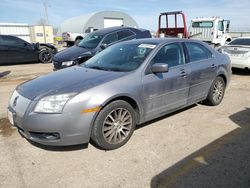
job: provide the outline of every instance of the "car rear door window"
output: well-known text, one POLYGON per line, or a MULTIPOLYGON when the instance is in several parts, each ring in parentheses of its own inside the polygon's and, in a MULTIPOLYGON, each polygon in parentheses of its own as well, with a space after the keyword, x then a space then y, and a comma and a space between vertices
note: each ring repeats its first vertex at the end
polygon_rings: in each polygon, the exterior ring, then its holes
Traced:
POLYGON ((250 46, 250 38, 239 38, 237 39, 236 39, 229 43, 229 45, 243 45, 250 46))
POLYGON ((185 43, 187 50, 189 58, 189 62, 199 61, 208 59, 212 57, 212 53, 206 48, 202 45, 197 43, 196 43, 189 42, 185 43))
POLYGON ((163 63, 168 64, 168 67, 172 67, 184 64, 184 57, 183 50, 180 44, 178 43, 171 43, 173 44, 169 44, 161 48, 157 53, 153 59, 153 63, 163 63))
POLYGON ((2 42, 1 40, 2 44, 2 45, 11 46, 22 46, 24 43, 25 42, 20 39, 10 36, 2 36, 2 42))
POLYGON ((123 39, 134 35, 134 33, 132 31, 128 30, 121 30, 123 31, 119 31, 118 34, 118 40, 122 40, 123 39))

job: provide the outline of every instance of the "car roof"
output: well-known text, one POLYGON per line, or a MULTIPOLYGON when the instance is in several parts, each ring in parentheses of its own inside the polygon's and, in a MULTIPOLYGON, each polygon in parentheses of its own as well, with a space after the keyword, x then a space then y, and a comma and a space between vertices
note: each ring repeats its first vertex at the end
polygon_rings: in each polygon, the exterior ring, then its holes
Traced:
POLYGON ((175 37, 171 37, 169 38, 145 38, 133 40, 125 41, 127 43, 132 43, 130 44, 137 43, 153 43, 157 45, 160 44, 170 42, 192 42, 201 43, 201 42, 197 40, 187 39, 179 38, 175 37))
POLYGON ((0 34, 0 36, 9 36, 19 38, 17 36, 5 34, 0 34))
POLYGON ((105 28, 92 32, 94 34, 101 35, 105 35, 111 32, 117 31, 123 29, 124 29, 138 30, 139 32, 139 29, 134 28, 130 27, 118 26, 114 26, 116 27, 111 27, 105 28))

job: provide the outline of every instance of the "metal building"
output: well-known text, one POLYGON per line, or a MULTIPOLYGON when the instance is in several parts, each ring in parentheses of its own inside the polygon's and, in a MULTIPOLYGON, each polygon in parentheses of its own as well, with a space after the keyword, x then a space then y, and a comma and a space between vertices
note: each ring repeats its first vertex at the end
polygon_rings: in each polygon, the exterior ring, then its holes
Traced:
POLYGON ((31 38, 32 42, 47 43, 53 44, 54 42, 53 27, 51 26, 30 26, 31 36, 31 38))
POLYGON ((5 35, 10 35, 18 37, 28 42, 30 42, 37 43, 35 42, 44 43, 54 43, 53 27, 51 26, 35 26, 24 23, 0 23, 0 34, 5 35))
POLYGON ((88 33, 91 31, 104 28, 115 26, 121 26, 121 25, 125 26, 134 27, 138 27, 138 25, 134 19, 132 17, 125 13, 118 11, 102 11, 100 12, 96 12, 76 17, 74 17, 64 21, 60 26, 57 34, 60 35, 65 32, 80 33, 88 33))
POLYGON ((0 23, 0 34, 5 35, 11 35, 16 36, 28 42, 31 42, 30 33, 30 28, 28 24, 20 23, 0 23))

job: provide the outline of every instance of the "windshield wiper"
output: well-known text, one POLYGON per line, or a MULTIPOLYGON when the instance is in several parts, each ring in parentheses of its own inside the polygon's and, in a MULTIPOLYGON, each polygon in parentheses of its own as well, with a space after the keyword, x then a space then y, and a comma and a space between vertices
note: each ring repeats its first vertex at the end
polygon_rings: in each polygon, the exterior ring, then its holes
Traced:
POLYGON ((88 67, 85 65, 86 68, 88 68, 100 70, 109 71, 109 69, 103 67, 95 66, 90 66, 88 67))

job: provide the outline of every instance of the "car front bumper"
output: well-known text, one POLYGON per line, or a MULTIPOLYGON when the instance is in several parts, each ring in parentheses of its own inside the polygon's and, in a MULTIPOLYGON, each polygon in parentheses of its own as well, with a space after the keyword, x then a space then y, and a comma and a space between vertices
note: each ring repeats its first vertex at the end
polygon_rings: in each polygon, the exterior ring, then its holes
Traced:
POLYGON ((14 92, 9 104, 8 110, 9 118, 12 118, 13 125, 18 128, 19 132, 26 138, 31 141, 45 145, 60 146, 73 145, 87 143, 89 142, 90 135, 92 122, 94 118, 94 113, 88 113, 84 114, 72 112, 57 114, 35 113, 31 110, 34 107, 33 102, 23 97, 16 92, 14 92), (13 102, 18 95, 17 105, 12 106, 13 102), (23 109, 23 106, 26 106, 26 109, 23 109))

